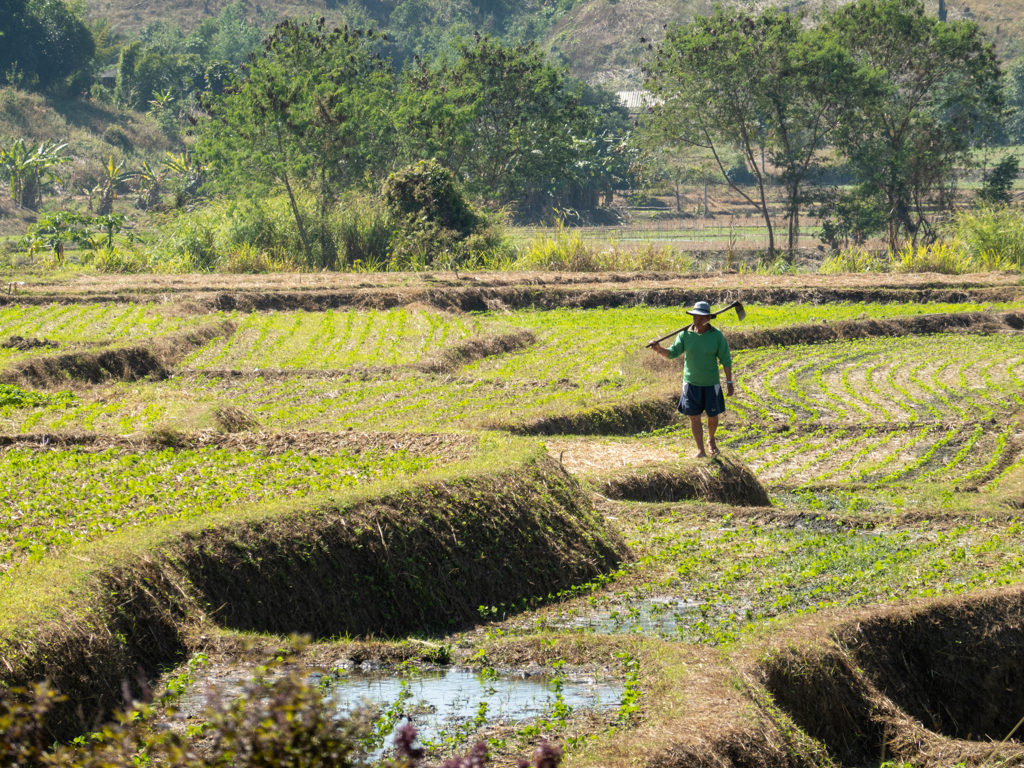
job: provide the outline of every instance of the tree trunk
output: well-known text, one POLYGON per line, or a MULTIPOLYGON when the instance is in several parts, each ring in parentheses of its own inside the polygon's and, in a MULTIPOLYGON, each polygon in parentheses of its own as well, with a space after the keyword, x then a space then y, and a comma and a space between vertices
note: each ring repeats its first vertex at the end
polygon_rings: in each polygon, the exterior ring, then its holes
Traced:
MULTIPOLYGON (((297 205, 293 191, 289 181, 287 170, 282 175, 282 179, 285 185, 290 205, 304 249, 307 265, 312 268, 314 265, 313 256, 302 217, 297 205)), ((286 154, 283 147, 283 142, 278 128, 277 138, 282 157, 286 154)))

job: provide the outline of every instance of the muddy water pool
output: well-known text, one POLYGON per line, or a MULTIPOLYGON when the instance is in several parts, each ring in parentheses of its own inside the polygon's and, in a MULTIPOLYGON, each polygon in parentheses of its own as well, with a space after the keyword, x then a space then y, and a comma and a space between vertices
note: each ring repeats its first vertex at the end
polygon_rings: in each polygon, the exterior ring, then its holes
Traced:
MULTIPOLYGON (((415 724, 421 744, 443 746, 466 740, 478 732, 497 726, 514 729, 543 721, 563 721, 577 712, 615 710, 620 704, 625 687, 620 682, 584 676, 543 674, 500 674, 491 670, 482 672, 456 667, 427 670, 388 671, 334 670, 311 671, 306 679, 318 686, 340 715, 347 715, 363 707, 373 713, 379 738, 365 745, 372 756, 379 756, 391 746, 395 730, 407 721, 415 724)), ((211 690, 223 698, 237 697, 254 678, 256 669, 210 669, 179 701, 177 719, 198 721, 211 690)))

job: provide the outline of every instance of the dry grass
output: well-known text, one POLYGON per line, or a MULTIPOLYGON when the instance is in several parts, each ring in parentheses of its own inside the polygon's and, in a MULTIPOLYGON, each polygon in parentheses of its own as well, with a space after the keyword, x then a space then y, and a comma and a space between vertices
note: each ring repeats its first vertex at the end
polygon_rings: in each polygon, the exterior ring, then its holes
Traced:
POLYGON ((751 507, 768 507, 771 503, 767 490, 745 465, 725 455, 720 455, 710 459, 654 464, 633 468, 615 470, 590 476, 588 480, 597 491, 609 499, 651 502, 670 502, 693 499, 751 507))
POLYGON ((601 442, 582 440, 564 440, 556 439, 544 441, 548 452, 554 458, 568 471, 575 474, 583 473, 588 474, 605 472, 620 468, 642 466, 661 463, 679 459, 679 452, 665 448, 646 445, 635 442, 601 442))

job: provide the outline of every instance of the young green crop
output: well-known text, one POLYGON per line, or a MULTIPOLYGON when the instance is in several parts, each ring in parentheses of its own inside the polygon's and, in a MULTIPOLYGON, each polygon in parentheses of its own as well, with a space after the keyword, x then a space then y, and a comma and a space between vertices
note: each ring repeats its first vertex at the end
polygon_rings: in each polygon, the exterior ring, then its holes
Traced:
POLYGON ((18 565, 81 541, 94 539, 123 528, 148 521, 192 518, 238 504, 251 504, 274 498, 298 498, 335 491, 366 481, 421 471, 433 462, 428 458, 410 456, 404 451, 387 454, 368 452, 357 454, 342 451, 325 457, 292 452, 269 454, 262 451, 230 451, 220 449, 133 451, 112 449, 96 452, 81 450, 40 450, 12 448, 0 451, 0 503, 7 513, 0 522, 0 569, 10 574, 18 565))

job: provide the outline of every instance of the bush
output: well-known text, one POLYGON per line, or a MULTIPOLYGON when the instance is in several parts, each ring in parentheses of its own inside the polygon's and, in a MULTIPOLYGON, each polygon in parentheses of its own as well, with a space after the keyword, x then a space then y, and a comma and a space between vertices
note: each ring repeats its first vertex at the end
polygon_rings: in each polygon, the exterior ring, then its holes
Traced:
POLYGON ((260 250, 249 244, 245 244, 235 247, 231 247, 217 265, 217 271, 225 273, 240 274, 249 274, 296 271, 296 265, 287 255, 278 257, 264 250, 260 250))
POLYGON ((858 247, 847 247, 831 255, 824 260, 820 269, 821 274, 861 273, 866 272, 886 272, 890 269, 888 260, 883 256, 858 247))
POLYGON ((130 151, 132 148, 131 140, 122 128, 115 124, 111 124, 103 132, 102 139, 112 146, 119 148, 125 151, 130 151))
POLYGON ((481 216, 468 204, 452 172, 433 160, 419 162, 389 176, 382 186, 382 196, 385 204, 393 214, 398 225, 390 243, 392 262, 397 265, 420 268, 438 263, 447 266, 461 263, 471 251, 462 245, 483 223, 481 216))
POLYGON ((149 259, 139 251, 124 249, 113 246, 106 246, 96 250, 86 262, 98 271, 106 273, 123 274, 136 274, 145 272, 149 270, 149 259))
POLYGON ((520 254, 511 268, 526 271, 561 271, 584 272, 613 271, 690 271, 694 265, 692 259, 667 247, 648 243, 636 249, 626 249, 616 246, 610 248, 598 249, 585 243, 579 232, 567 229, 560 225, 552 237, 544 235, 529 244, 520 254))
POLYGON ((964 274, 978 270, 973 261, 956 242, 940 242, 928 245, 920 245, 915 248, 912 244, 907 244, 891 256, 891 271, 898 273, 913 273, 932 272, 942 274, 964 274))

